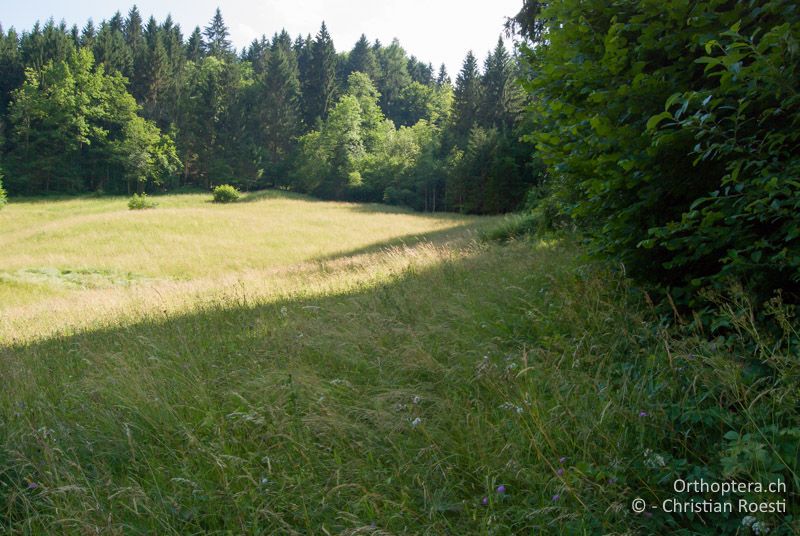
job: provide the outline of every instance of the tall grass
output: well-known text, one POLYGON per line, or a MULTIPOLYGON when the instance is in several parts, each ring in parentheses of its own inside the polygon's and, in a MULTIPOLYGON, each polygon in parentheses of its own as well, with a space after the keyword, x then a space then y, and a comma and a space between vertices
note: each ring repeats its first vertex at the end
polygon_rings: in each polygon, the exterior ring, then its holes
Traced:
MULTIPOLYGON (((767 480, 778 475, 788 481, 790 512, 796 515, 796 406, 797 373, 794 322, 783 305, 773 304, 785 336, 768 336, 750 322, 745 299, 720 300, 720 310, 732 327, 723 340, 668 328, 619 272, 586 260, 570 239, 515 241, 506 246, 476 242, 466 239, 389 248, 310 265, 291 293, 249 294, 247 282, 176 310, 143 309, 136 318, 114 317, 101 326, 67 336, 32 339, 0 347, 0 533, 475 534, 747 534, 742 516, 635 514, 629 504, 637 496, 653 504, 673 495, 669 485, 676 476, 767 480), (753 363, 766 363, 773 375, 746 375, 753 363)), ((775 535, 799 529, 793 517, 757 515, 775 535)))

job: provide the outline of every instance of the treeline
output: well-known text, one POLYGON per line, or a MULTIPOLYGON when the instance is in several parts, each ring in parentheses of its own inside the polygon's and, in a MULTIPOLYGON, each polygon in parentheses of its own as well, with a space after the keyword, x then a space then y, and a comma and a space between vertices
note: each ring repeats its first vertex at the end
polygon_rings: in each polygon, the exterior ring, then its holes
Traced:
POLYGON ((438 70, 405 52, 397 40, 387 45, 362 37, 349 52, 337 52, 324 22, 316 36, 292 37, 285 31, 256 40, 237 54, 219 9, 204 30, 198 27, 186 38, 171 17, 159 23, 152 17, 145 22, 135 5, 125 17, 119 13, 95 26, 91 20, 81 29, 49 21, 19 35, 12 29, 0 32, 0 144, 7 191, 11 194, 156 191, 230 183, 246 190, 280 186, 328 198, 380 201, 407 205, 422 210, 453 210, 480 213, 514 210, 543 173, 520 138, 526 130, 519 120, 527 99, 517 84, 521 64, 500 40, 481 68, 471 51, 453 85, 443 65, 438 70))

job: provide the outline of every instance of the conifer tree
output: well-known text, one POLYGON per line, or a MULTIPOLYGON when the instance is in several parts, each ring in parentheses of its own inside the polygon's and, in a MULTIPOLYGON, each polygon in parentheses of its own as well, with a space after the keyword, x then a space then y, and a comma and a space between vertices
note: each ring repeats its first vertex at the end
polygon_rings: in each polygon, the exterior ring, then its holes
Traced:
POLYGON ((355 72, 361 72, 367 74, 375 84, 380 79, 380 69, 372 47, 363 33, 348 56, 347 74, 355 72))
POLYGON ((202 34, 199 26, 196 26, 189 38, 186 47, 186 57, 188 61, 197 62, 204 57, 205 44, 203 40, 202 34))
POLYGON ((96 30, 92 19, 90 18, 87 22, 82 31, 80 38, 80 45, 84 47, 93 48, 96 37, 96 30))
POLYGON ((295 64, 292 57, 294 52, 276 39, 270 52, 266 75, 263 87, 263 103, 261 117, 267 164, 267 177, 272 186, 276 185, 278 175, 284 175, 286 171, 286 161, 295 136, 299 133, 301 117, 299 108, 300 96, 300 85, 295 64))
POLYGON ((147 65, 147 52, 143 32, 143 23, 141 15, 135 4, 129 11, 124 27, 123 34, 131 56, 132 61, 123 73, 128 78, 130 91, 139 103, 143 102, 147 91, 146 87, 147 83, 145 77, 145 73, 147 65))
POLYGON ((511 88, 512 76, 510 57, 503 42, 502 37, 500 37, 494 50, 488 55, 484 65, 484 73, 482 79, 483 92, 481 110, 481 123, 487 127, 493 127, 510 126, 509 103, 511 88))
POLYGON ((454 133, 457 140, 464 142, 468 136, 470 131, 478 120, 481 102, 481 80, 477 62, 473 52, 469 51, 463 63, 462 68, 457 77, 455 86, 454 97, 454 133))
POLYGON ((223 58, 232 54, 231 43, 229 39, 229 30, 225 24, 219 6, 208 26, 204 30, 206 53, 209 55, 223 58))
POLYGON ((163 117, 162 107, 165 94, 170 84, 171 75, 169 57, 163 42, 163 32, 152 16, 148 22, 145 32, 146 46, 144 72, 140 75, 144 83, 143 106, 147 118, 155 120, 159 125, 164 126, 169 122, 163 117))
POLYGON ((317 36, 310 44, 306 78, 303 82, 303 94, 305 109, 306 123, 312 125, 320 118, 325 119, 333 101, 336 85, 336 70, 337 58, 334 45, 326 26, 323 22, 317 36))
POLYGON ((445 85, 451 85, 452 82, 447 72, 446 66, 443 62, 440 66, 436 79, 437 86, 441 87, 445 85))

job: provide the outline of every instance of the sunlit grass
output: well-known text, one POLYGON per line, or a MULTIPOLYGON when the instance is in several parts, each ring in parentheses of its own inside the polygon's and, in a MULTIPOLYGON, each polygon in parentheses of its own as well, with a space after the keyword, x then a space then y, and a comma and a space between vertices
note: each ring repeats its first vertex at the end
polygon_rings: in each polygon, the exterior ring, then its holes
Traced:
MULTIPOLYGON (((375 205, 322 202, 282 192, 267 192, 246 196, 242 202, 229 205, 212 204, 207 194, 159 196, 157 210, 130 211, 124 198, 87 198, 46 201, 34 200, 12 203, 0 215, 0 341, 36 338, 66 329, 84 328, 125 317, 136 318, 150 310, 172 311, 192 309, 194 303, 234 288, 252 299, 307 291, 309 275, 323 270, 337 257, 361 254, 390 245, 413 244, 423 236, 445 241, 450 237, 463 237, 492 219, 478 219, 447 214, 426 215, 375 205)), ((326 284, 335 286, 361 280, 358 271, 348 271, 340 281, 329 277, 326 284)))
POLYGON ((259 196, 253 201, 227 205, 211 204, 207 194, 158 196, 158 209, 148 211, 129 211, 124 198, 110 198, 14 203, 0 213, 0 272, 11 272, 22 269, 50 267, 74 270, 101 270, 132 273, 151 277, 188 279, 244 270, 288 265, 326 255, 347 252, 396 238, 446 230, 475 220, 453 215, 424 215, 401 211, 387 211, 385 207, 340 203, 324 203, 301 197, 275 193, 271 196, 259 196))

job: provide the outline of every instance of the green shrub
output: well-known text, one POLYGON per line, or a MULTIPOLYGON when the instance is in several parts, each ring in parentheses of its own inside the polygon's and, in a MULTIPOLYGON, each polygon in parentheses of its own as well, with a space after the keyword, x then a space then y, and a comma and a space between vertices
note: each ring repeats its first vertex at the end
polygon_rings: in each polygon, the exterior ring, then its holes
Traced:
POLYGON ((800 53, 797 41, 800 37, 800 17, 795 14, 793 27, 789 23, 772 26, 761 25, 758 37, 751 36, 753 29, 740 29, 738 23, 715 40, 705 43, 706 55, 695 60, 704 67, 709 87, 675 94, 667 102, 665 111, 649 121, 657 144, 688 133, 697 143, 690 154, 695 162, 721 165, 721 175, 708 191, 693 202, 679 220, 651 230, 647 246, 664 248, 674 253, 665 267, 686 273, 692 286, 719 286, 723 277, 746 282, 762 301, 768 299, 776 288, 795 291, 800 290, 800 220, 797 210, 800 204, 800 159, 797 152, 800 141, 800 97, 796 85, 800 72, 800 53))
POLYGON ((529 0, 519 22, 536 44, 525 55, 534 75, 525 85, 532 95, 535 130, 529 136, 556 178, 554 194, 564 201, 567 212, 590 232, 594 251, 621 261, 631 276, 669 291, 680 304, 699 305, 701 288, 725 288, 731 276, 748 284, 762 303, 776 288, 792 289, 796 301, 800 278, 800 228, 796 208, 800 202, 796 149, 800 135, 800 99, 795 88, 800 64, 800 12, 792 0, 719 3, 715 1, 616 2, 575 0, 548 3, 529 0))
POLYGON ((226 184, 215 187, 213 191, 213 201, 216 203, 229 203, 237 201, 241 196, 240 191, 233 186, 226 184))
POLYGON ((7 196, 2 184, 2 175, 0 172, 0 208, 7 204, 7 196))
POLYGON ((147 198, 147 194, 143 193, 141 195, 135 194, 130 198, 128 202, 128 206, 130 210, 134 210, 151 209, 156 207, 157 203, 154 202, 147 198))

